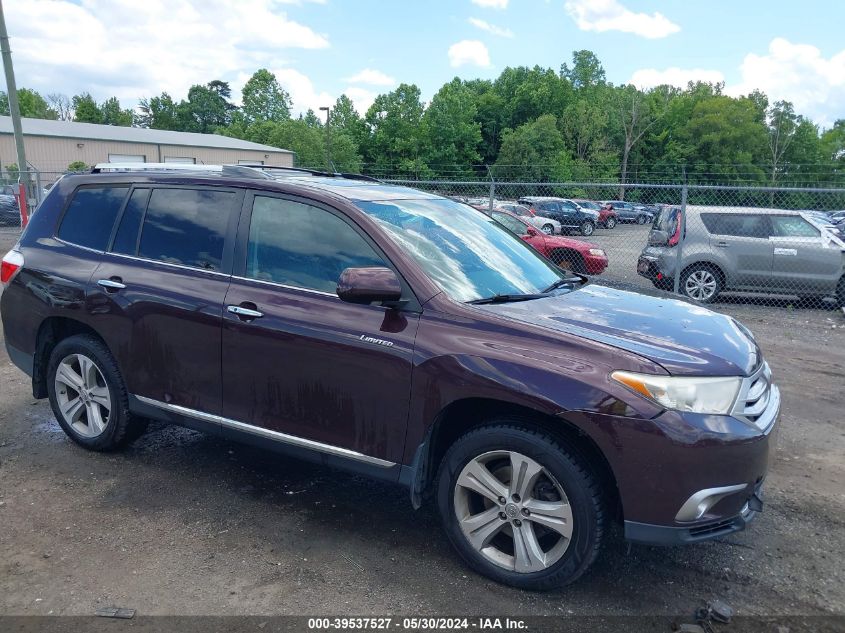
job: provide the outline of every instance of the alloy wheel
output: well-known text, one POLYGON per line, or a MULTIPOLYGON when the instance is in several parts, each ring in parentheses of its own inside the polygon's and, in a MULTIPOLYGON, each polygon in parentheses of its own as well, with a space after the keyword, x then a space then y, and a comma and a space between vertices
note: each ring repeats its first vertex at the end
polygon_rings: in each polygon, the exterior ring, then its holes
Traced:
POLYGON ((508 570, 523 573, 537 572, 548 568, 561 559, 570 544, 573 531, 573 515, 569 501, 561 485, 540 463, 516 451, 500 450, 485 453, 469 461, 462 470, 456 482, 453 498, 454 510, 461 530, 468 543, 491 563, 508 570))
POLYGON ((541 227, 541 230, 544 234, 549 235, 553 235, 554 231, 554 227, 550 224, 546 224, 541 227))
POLYGON ((698 301, 707 301, 713 297, 716 291, 717 285, 717 281, 715 276, 710 270, 704 269, 700 269, 690 273, 686 280, 684 287, 685 293, 691 298, 698 301))
POLYGON ((612 217, 610 217, 605 223, 606 228, 609 229, 613 229, 616 225, 616 220, 612 217))
POLYGON ((101 371, 92 359, 82 354, 71 354, 63 359, 56 368, 55 383, 55 392, 60 411, 66 423, 82 437, 93 438, 102 434, 108 424, 112 407, 110 392, 101 371))
POLYGON ((580 230, 581 234, 585 236, 591 235, 594 231, 594 227, 592 223, 587 221, 581 225, 580 230))

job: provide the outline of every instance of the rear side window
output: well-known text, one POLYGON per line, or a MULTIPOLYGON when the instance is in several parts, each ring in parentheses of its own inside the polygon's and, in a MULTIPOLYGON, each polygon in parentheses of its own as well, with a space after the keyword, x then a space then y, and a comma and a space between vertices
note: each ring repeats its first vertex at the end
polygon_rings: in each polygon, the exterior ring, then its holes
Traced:
POLYGON ((105 250, 116 218, 122 206, 128 190, 127 186, 121 187, 85 187, 76 190, 64 215, 57 234, 58 239, 77 245, 97 250, 105 250))
POLYGON ((770 234, 767 217, 747 214, 702 214, 702 219, 709 232, 713 234, 740 237, 768 238, 770 234))
POLYGON ((246 277, 334 294, 341 272, 348 267, 362 267, 385 266, 385 262, 362 237, 342 219, 320 208, 284 199, 257 196, 254 201, 250 225, 246 272, 246 277))
POLYGON ((201 189, 154 189, 151 193, 143 223, 138 254, 141 257, 159 261, 217 271, 221 268, 224 244, 229 220, 236 197, 236 193, 201 189))
POLYGON ((143 216, 150 193, 150 189, 136 189, 132 193, 123 213, 112 247, 112 252, 130 255, 136 255, 139 230, 143 216))

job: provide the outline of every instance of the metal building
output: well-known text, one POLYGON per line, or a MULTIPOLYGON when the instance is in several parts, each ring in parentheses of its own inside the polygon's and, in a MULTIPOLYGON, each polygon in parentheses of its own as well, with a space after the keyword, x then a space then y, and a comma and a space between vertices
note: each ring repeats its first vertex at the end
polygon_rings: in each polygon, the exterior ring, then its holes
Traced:
MULTIPOLYGON (((295 157, 292 151, 215 134, 205 134, 49 120, 24 118, 22 122, 27 158, 31 170, 39 172, 47 183, 67 171, 69 164, 80 161, 88 165, 106 162, 174 162, 204 164, 260 163, 269 165, 292 166, 295 157)), ((16 163, 16 157, 11 118, 7 116, 0 116, 0 168, 4 173, 8 165, 16 163)))

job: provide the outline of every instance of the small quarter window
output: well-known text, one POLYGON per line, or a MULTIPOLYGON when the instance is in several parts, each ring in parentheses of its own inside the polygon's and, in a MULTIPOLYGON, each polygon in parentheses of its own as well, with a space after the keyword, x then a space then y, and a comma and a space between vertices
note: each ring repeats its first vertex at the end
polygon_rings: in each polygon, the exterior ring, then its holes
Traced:
POLYGON ((150 189, 136 189, 132 193, 123 213, 112 247, 112 252, 135 256, 136 253, 139 229, 150 193, 150 189))
POLYGON ((57 236, 64 241, 97 250, 105 250, 115 221, 128 191, 128 187, 84 187, 76 190, 63 217, 57 236))

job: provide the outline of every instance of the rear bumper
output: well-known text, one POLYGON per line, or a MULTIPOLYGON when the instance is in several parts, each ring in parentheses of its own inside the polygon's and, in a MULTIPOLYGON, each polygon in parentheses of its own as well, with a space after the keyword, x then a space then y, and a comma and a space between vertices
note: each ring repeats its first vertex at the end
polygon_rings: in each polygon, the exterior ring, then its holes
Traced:
POLYGON ((32 355, 22 351, 5 341, 5 345, 7 353, 12 363, 31 377, 33 374, 33 363, 34 359, 32 355))

